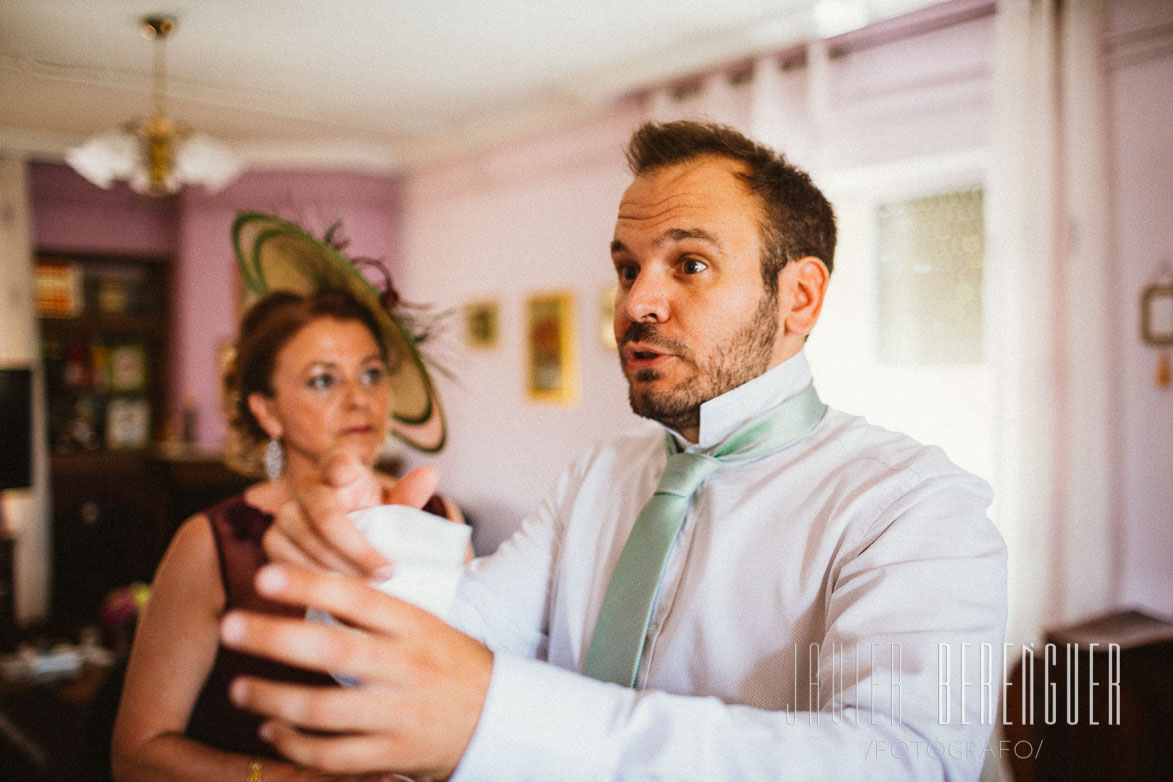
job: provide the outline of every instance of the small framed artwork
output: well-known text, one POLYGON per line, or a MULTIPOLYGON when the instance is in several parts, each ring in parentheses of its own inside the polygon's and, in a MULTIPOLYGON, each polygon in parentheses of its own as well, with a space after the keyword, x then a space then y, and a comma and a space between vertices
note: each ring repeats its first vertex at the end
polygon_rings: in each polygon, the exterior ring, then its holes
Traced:
POLYGON ((110 400, 107 406, 106 425, 106 446, 111 449, 136 449, 143 448, 148 444, 150 428, 150 405, 145 399, 120 397, 110 400))
POLYGON ((569 403, 576 398, 578 381, 575 355, 573 325, 574 321, 573 298, 570 293, 552 293, 528 297, 526 307, 526 337, 528 350, 527 383, 528 396, 535 401, 569 403))
POLYGON ((1142 299, 1142 336, 1145 342, 1151 344, 1164 345, 1173 344, 1173 286, 1152 286, 1145 290, 1142 299))
POLYGON ((464 322, 465 342, 469 347, 477 349, 487 349, 496 348, 498 341, 498 303, 494 300, 481 300, 467 303, 464 308, 464 322))
POLYGON ((127 344, 113 347, 110 351, 109 358, 109 381, 111 389, 117 391, 140 391, 145 388, 147 377, 147 360, 145 347, 140 344, 127 344))
POLYGON ((83 300, 81 274, 78 268, 67 260, 57 259, 39 258, 34 269, 34 284, 36 313, 39 317, 54 318, 72 318, 81 314, 83 300))
POLYGON ((614 322, 615 301, 617 290, 617 284, 610 284, 601 291, 599 303, 600 309, 599 337, 602 345, 606 348, 613 349, 618 348, 614 330, 614 322))

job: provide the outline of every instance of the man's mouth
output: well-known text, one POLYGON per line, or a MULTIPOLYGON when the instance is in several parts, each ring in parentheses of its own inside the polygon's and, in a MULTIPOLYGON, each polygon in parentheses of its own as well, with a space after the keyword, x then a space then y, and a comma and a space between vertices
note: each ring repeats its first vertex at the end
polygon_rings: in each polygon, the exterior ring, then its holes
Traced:
POLYGON ((646 345, 626 345, 623 350, 623 362, 626 367, 633 369, 641 369, 648 368, 672 358, 672 354, 661 351, 646 345))

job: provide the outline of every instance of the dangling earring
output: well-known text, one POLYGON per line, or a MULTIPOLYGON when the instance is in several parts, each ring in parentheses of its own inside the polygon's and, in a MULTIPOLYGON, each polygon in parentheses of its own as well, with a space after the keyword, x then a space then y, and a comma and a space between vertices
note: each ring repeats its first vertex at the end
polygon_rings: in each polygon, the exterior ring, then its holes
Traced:
POLYGON ((278 479, 283 472, 285 459, 284 454, 284 450, 280 439, 271 437, 266 445, 263 458, 264 470, 267 478, 271 481, 278 479))

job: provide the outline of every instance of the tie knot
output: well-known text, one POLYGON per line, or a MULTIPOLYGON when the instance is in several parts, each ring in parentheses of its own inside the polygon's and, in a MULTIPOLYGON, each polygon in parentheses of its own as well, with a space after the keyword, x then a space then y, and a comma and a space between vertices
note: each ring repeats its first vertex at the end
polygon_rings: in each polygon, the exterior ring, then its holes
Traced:
POLYGON ((685 498, 689 497, 711 472, 722 463, 716 458, 705 454, 691 453, 676 453, 669 456, 659 484, 656 490, 656 494, 671 494, 685 498))

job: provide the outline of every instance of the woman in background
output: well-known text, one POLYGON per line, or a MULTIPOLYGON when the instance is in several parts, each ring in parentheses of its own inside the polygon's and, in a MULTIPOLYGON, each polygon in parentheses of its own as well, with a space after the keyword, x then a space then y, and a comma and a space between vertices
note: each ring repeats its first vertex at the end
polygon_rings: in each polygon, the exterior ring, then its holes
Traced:
MULTIPOLYGON (((267 479, 189 519, 178 530, 156 573, 151 598, 137 629, 112 742, 111 766, 117 780, 239 780, 243 782, 378 778, 382 777, 331 777, 281 761, 258 735, 261 719, 232 705, 227 694, 231 680, 245 674, 325 686, 335 685, 331 678, 223 649, 218 642, 219 619, 227 609, 241 607, 290 615, 295 610, 258 597, 252 579, 266 559, 260 541, 277 511, 293 498, 292 488, 302 476, 317 472, 326 456, 345 449, 373 467, 393 422, 404 417, 395 403, 395 387, 427 395, 426 404, 413 403, 411 427, 396 433, 418 447, 435 450, 443 444, 443 422, 430 380, 401 317, 363 281, 346 258, 291 224, 248 212, 234 223, 234 237, 247 280, 283 279, 296 289, 268 292, 243 317, 234 357, 224 373, 225 405, 230 427, 229 462, 240 469, 263 467, 267 479), (267 248, 275 230, 286 242, 267 248)), ((399 499, 431 494, 431 477, 412 474, 398 487, 389 475, 384 482, 385 499, 396 489, 399 499)), ((424 509, 459 521, 459 511, 434 495, 424 509)))

